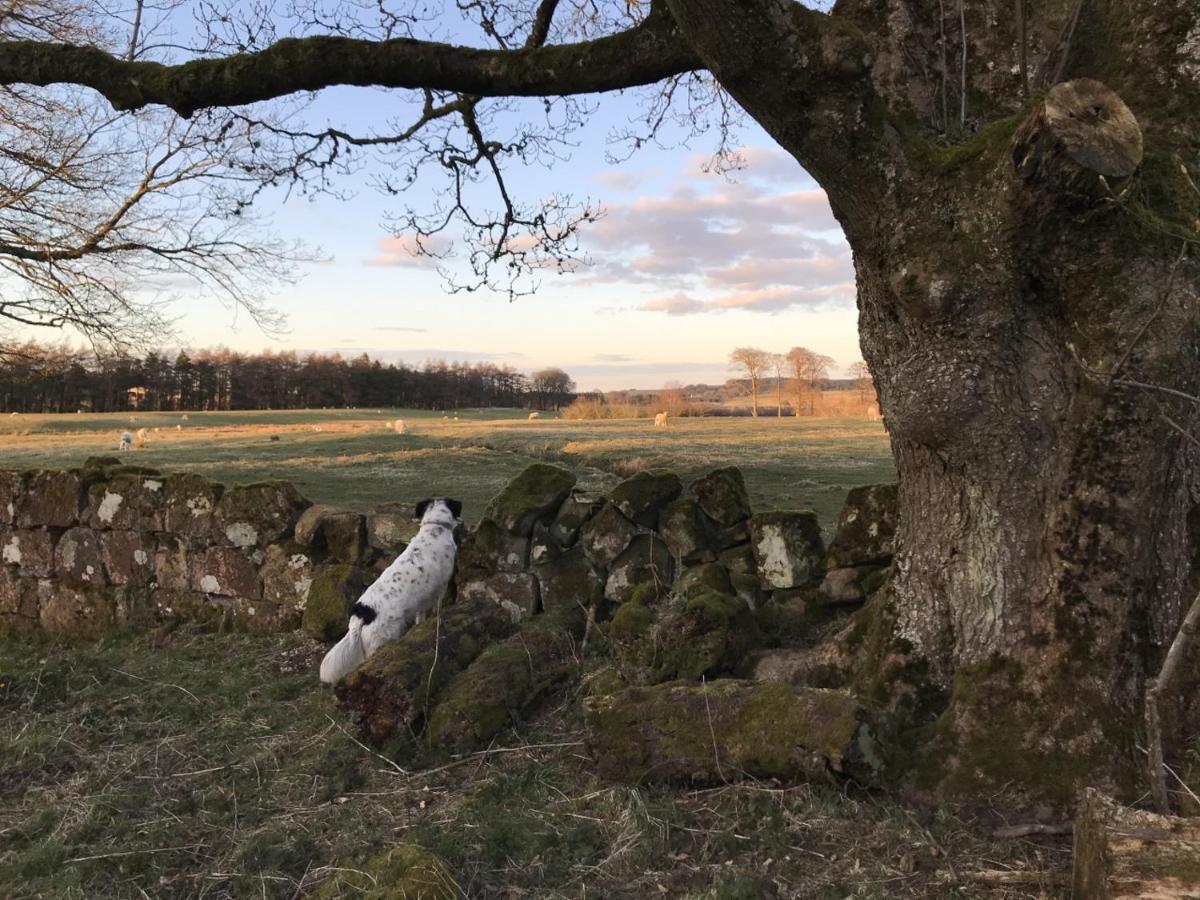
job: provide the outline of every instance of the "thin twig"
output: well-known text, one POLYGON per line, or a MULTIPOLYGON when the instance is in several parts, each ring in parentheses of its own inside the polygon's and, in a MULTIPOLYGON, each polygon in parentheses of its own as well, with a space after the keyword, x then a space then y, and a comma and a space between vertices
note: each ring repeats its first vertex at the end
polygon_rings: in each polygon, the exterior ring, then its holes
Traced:
POLYGON ((722 781, 726 780, 719 757, 718 746, 712 719, 711 711, 707 691, 707 681, 702 675, 702 693, 704 698, 708 723, 713 750, 715 763, 718 776, 722 781))
POLYGON ((1157 678, 1148 678, 1145 696, 1145 714, 1148 742, 1148 756, 1151 791, 1157 810, 1163 814, 1169 814, 1171 810, 1167 791, 1159 709, 1159 700, 1169 688, 1179 667, 1182 658, 1200 627, 1200 593, 1198 593, 1185 616, 1169 648, 1157 678))
POLYGON ((1036 823, 1027 823, 1025 824, 1012 825, 996 828, 990 833, 993 838, 1005 839, 1018 838, 1036 834, 1047 835, 1064 835, 1073 833, 1073 823, 1054 824, 1036 823))
POLYGON ((365 751, 381 760, 397 771, 400 775, 408 777, 411 774, 394 761, 373 750, 365 745, 348 732, 339 724, 330 717, 325 717, 340 731, 355 744, 365 751))

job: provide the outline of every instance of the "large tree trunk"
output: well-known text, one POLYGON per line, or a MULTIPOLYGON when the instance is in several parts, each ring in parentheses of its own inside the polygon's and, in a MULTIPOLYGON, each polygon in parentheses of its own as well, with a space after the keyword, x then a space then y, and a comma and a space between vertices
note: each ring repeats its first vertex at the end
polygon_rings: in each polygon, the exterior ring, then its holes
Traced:
POLYGON ((1054 70, 1069 44, 1068 76, 1103 73, 1111 85, 1075 81, 1026 104, 1008 68, 1017 51, 998 19, 979 20, 969 58, 983 61, 971 75, 988 123, 969 138, 937 137, 928 123, 938 121, 936 24, 923 4, 894 2, 884 22, 875 5, 846 0, 838 7, 874 33, 816 27, 803 10, 764 0, 732 23, 711 24, 705 0, 670 0, 683 32, 721 82, 824 186, 855 254, 863 354, 875 378, 899 473, 901 533, 888 617, 895 629, 881 682, 896 696, 920 697, 906 707, 930 742, 919 755, 924 777, 947 794, 976 794, 1010 786, 1015 798, 1066 803, 1085 782, 1127 793, 1132 781, 1143 683, 1179 624, 1189 557, 1186 519, 1197 484, 1196 448, 1176 430, 1197 424, 1193 407, 1119 383, 1134 379, 1195 393, 1200 386, 1197 352, 1200 271, 1183 238, 1195 240, 1200 197, 1179 164, 1200 172, 1200 51, 1189 36, 1200 29, 1200 10, 1186 0, 1168 2, 1130 19, 1114 4, 1090 10, 1086 26, 1056 45, 1037 36, 1064 33, 1063 10, 1042 10, 1029 23, 1032 63, 1054 70), (794 41, 765 40, 790 15, 794 41), (754 44, 753 65, 738 65, 739 50, 754 44), (850 77, 871 65, 869 85, 850 77))

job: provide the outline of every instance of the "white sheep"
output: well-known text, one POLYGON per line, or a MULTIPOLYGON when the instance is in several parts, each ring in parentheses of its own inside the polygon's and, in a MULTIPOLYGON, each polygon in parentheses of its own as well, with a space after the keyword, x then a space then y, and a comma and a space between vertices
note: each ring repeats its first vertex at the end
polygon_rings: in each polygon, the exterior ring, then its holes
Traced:
POLYGON ((668 414, 665 412, 658 412, 654 418, 654 427, 666 427, 668 423, 668 414))
POLYGON ((532 421, 540 418, 540 413, 535 411, 528 414, 528 421, 532 421))
POLYGON ((119 451, 127 451, 131 448, 134 436, 130 431, 123 431, 120 436, 119 451))
POLYGON ((144 449, 148 442, 148 430, 145 428, 139 428, 134 435, 134 446, 140 449, 144 449))
POLYGON ((392 426, 396 434, 405 434, 407 430, 405 419, 396 419, 392 426))

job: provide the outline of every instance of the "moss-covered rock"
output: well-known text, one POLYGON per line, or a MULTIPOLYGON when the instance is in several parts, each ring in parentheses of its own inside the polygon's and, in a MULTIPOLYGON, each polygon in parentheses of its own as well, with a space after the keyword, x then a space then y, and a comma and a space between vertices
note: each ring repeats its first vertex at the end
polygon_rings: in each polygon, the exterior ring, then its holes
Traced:
POLYGON ((549 611, 565 608, 576 609, 594 609, 603 599, 604 581, 601 575, 589 561, 582 548, 577 546, 548 562, 534 567, 532 571, 537 580, 543 609, 549 611))
POLYGON ((466 752, 488 744, 502 731, 520 719, 521 715, 550 689, 562 682, 578 668, 575 656, 586 622, 584 609, 560 609, 550 614, 533 618, 522 625, 517 633, 489 646, 464 672, 453 679, 431 712, 427 732, 432 745, 456 752, 466 752))
POLYGON ((743 775, 778 778, 789 781, 823 775, 826 769, 871 781, 883 767, 875 741, 870 711, 846 692, 718 679, 701 685, 676 683, 634 688, 611 695, 588 698, 583 705, 588 745, 601 776, 627 782, 661 781, 720 784, 743 775))
POLYGON ((658 531, 673 557, 681 564, 687 565, 715 560, 717 548, 714 531, 709 521, 703 514, 697 501, 690 496, 675 500, 663 507, 659 514, 658 531))
POLYGON ((678 577, 673 587, 673 595, 687 600, 700 593, 711 592, 728 594, 733 593, 728 571, 716 562, 695 566, 684 570, 678 577))
POLYGON ((888 564, 894 552, 894 541, 898 518, 898 484, 880 484, 855 488, 850 491, 838 519, 834 537, 828 548, 826 566, 830 569, 853 567, 868 564, 888 564))
POLYGON ((606 567, 612 564, 628 547, 639 530, 633 523, 611 504, 607 504, 581 528, 579 542, 590 561, 598 567, 606 567))
POLYGON ((819 580, 823 569, 824 546, 816 513, 809 510, 764 512, 753 516, 749 522, 752 549, 758 578, 764 589, 770 590, 799 587, 819 580))
POLYGON ((733 526, 750 517, 751 507, 743 476, 738 467, 726 467, 712 472, 695 480, 689 487, 689 491, 697 500, 703 512, 721 526, 733 526))
POLYGON ((343 867, 335 869, 330 878, 323 882, 316 896, 322 900, 337 900, 350 896, 364 900, 458 900, 466 895, 451 871, 441 859, 429 850, 413 844, 404 844, 373 857, 364 867, 343 867))
POLYGON ((370 582, 368 573, 360 567, 347 564, 337 564, 322 568, 312 577, 304 604, 302 623, 304 630, 316 639, 329 642, 339 639, 346 631, 352 606, 366 589, 370 582))
POLYGON ((576 483, 576 476, 568 470, 555 466, 536 462, 510 480, 488 506, 483 517, 493 521, 510 534, 526 537, 531 533, 534 523, 538 521, 550 522, 576 483))
POLYGON ((565 549, 553 535, 549 527, 542 523, 537 523, 534 527, 529 545, 529 564, 534 565, 546 563, 560 556, 565 549))
POLYGON ((550 526, 551 534, 564 549, 574 546, 582 525, 604 506, 604 500, 574 489, 563 502, 550 526))
POLYGON ((300 546, 290 542, 270 545, 267 549, 265 561, 261 570, 264 617, 274 620, 277 631, 300 626, 315 572, 315 565, 310 555, 300 546))
POLYGON ((604 591, 605 599, 613 603, 624 603, 631 599, 643 584, 650 587, 652 598, 666 597, 673 580, 673 562, 665 545, 655 534, 642 534, 633 538, 628 548, 610 565, 604 591))
POLYGON ((737 672, 748 665, 750 652, 760 644, 761 636, 756 622, 744 600, 728 594, 701 591, 659 614, 643 603, 629 602, 618 608, 606 631, 621 676, 631 684, 654 684, 677 679, 692 680, 737 672))
POLYGON ((400 640, 387 644, 338 684, 335 690, 340 704, 353 713, 369 737, 378 744, 394 738, 407 738, 420 732, 427 710, 431 710, 444 688, 494 641, 510 634, 516 628, 508 613, 493 603, 475 601, 445 607, 408 631, 400 640))
POLYGON ((89 527, 100 530, 107 529, 162 532, 165 528, 166 480, 163 476, 149 476, 126 474, 117 474, 106 481, 93 484, 88 488, 86 521, 89 527))
POLYGON ((753 609, 757 609, 766 596, 759 578, 757 564, 752 548, 748 544, 722 551, 719 557, 719 562, 726 570, 735 593, 744 600, 753 609))
POLYGON ((656 471, 641 471, 617 485, 610 493, 609 500, 622 514, 637 524, 649 528, 655 528, 658 522, 659 510, 682 494, 682 483, 675 473, 656 471))

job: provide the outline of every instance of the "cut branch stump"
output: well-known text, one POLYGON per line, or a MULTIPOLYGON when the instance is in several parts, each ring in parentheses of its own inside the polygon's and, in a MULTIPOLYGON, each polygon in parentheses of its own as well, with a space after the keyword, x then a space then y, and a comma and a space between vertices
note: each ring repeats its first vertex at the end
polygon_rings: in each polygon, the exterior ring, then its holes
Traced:
POLYGON ((1124 807, 1094 789, 1087 789, 1079 809, 1074 830, 1074 900, 1175 900, 1181 898, 1200 900, 1200 820, 1174 817, 1124 807))

